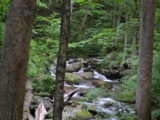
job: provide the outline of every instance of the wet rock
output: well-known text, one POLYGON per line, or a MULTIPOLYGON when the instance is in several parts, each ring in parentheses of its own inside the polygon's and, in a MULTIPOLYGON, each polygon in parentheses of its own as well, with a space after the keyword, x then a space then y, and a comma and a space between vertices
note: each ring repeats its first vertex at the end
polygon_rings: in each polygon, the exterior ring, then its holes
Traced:
POLYGON ((76 115, 76 119, 79 120, 88 120, 94 117, 89 111, 81 111, 83 112, 78 112, 76 115))
POLYGON ((97 69, 95 68, 100 67, 102 61, 100 59, 92 58, 88 60, 88 64, 91 65, 92 70, 93 69, 97 69))
POLYGON ((85 67, 84 72, 93 72, 93 68, 90 66, 86 68, 85 67))
POLYGON ((118 69, 102 69, 101 68, 100 73, 104 75, 108 78, 113 80, 117 79, 121 79, 122 76, 120 74, 120 70, 118 69))
POLYGON ((76 89, 77 88, 71 85, 66 85, 68 86, 64 86, 64 89, 66 93, 68 93, 76 89))
POLYGON ((81 92, 78 94, 82 97, 84 97, 87 93, 83 91, 84 92, 81 92))
POLYGON ((65 76, 65 81, 70 84, 78 84, 83 81, 84 81, 84 79, 78 75, 73 73, 66 73, 65 76))
POLYGON ((86 79, 93 79, 94 75, 94 73, 92 72, 85 72, 81 73, 78 73, 79 76, 86 79))
POLYGON ((95 108, 91 108, 87 110, 91 113, 91 114, 95 116, 97 114, 97 110, 95 108))
POLYGON ((116 104, 117 102, 114 100, 110 98, 99 98, 99 101, 98 99, 97 104, 102 105, 104 105, 111 104, 112 106, 116 104))
POLYGON ((52 108, 52 103, 50 102, 48 97, 34 96, 31 103, 31 107, 29 108, 33 109, 36 109, 41 102, 44 104, 45 109, 49 110, 50 109, 52 108))
POLYGON ((76 63, 68 64, 67 63, 66 71, 69 72, 78 72, 81 68, 81 67, 84 65, 78 62, 74 62, 76 63))
POLYGON ((67 59, 67 63, 70 64, 71 64, 78 61, 76 60, 78 59, 71 57, 67 59))
POLYGON ((101 80, 95 80, 93 81, 93 85, 95 85, 97 87, 103 87, 105 85, 105 81, 101 80))
POLYGON ((105 102, 104 107, 109 107, 114 106, 114 103, 106 103, 105 102))
POLYGON ((76 107, 67 106, 64 108, 63 115, 63 119, 61 120, 65 120, 69 119, 70 120, 69 118, 71 118, 75 120, 79 120, 76 118, 76 114, 82 111, 82 106, 81 105, 77 105, 76 107))
POLYGON ((83 58, 77 58, 77 61, 82 64, 87 64, 87 60, 86 60, 83 58))

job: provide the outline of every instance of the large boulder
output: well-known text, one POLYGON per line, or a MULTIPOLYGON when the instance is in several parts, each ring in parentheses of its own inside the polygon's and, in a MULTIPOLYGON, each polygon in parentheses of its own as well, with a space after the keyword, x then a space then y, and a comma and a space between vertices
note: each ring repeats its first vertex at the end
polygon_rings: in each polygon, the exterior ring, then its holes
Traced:
POLYGON ((68 64, 67 63, 66 71, 69 72, 78 72, 81 68, 82 66, 83 68, 83 64, 82 64, 78 62, 74 62, 76 63, 68 64))
POLYGON ((76 74, 85 79, 93 79, 94 77, 94 73, 92 72, 84 72, 76 74))
POLYGON ((78 112, 76 115, 76 119, 79 120, 88 120, 94 117, 89 111, 80 111, 82 112, 78 112))
POLYGON ((77 58, 77 61, 82 64, 87 64, 87 60, 86 60, 83 58, 77 58))
POLYGON ((84 81, 84 79, 78 75, 73 73, 65 73, 65 81, 69 84, 78 84, 82 81, 84 81))
POLYGON ((99 72, 104 75, 109 79, 114 80, 121 79, 120 70, 118 69, 101 69, 99 72))
POLYGON ((92 58, 88 60, 89 65, 91 65, 92 69, 96 69, 98 66, 99 68, 102 62, 102 60, 94 58, 92 58))
POLYGON ((101 80, 94 80, 93 83, 96 87, 101 87, 105 86, 105 81, 101 80))

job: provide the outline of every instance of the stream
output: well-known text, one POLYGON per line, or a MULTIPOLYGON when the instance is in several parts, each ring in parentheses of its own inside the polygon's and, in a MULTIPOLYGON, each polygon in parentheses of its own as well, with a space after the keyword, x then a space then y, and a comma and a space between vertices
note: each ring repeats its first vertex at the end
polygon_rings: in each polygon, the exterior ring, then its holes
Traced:
MULTIPOLYGON (((67 62, 67 74, 77 76, 78 79, 81 78, 79 83, 78 84, 70 83, 66 81, 64 84, 64 88, 65 92, 64 98, 70 94, 73 90, 77 90, 77 91, 68 102, 70 102, 65 106, 63 114, 63 120, 80 120, 76 118, 76 114, 83 111, 85 105, 85 110, 88 110, 91 114, 95 114, 91 117, 93 118, 88 118, 80 119, 81 120, 120 120, 117 115, 122 112, 127 113, 135 113, 135 110, 128 105, 130 104, 120 102, 115 100, 109 96, 99 97, 92 101, 86 101, 83 99, 87 93, 87 92, 92 91, 98 88, 100 88, 106 84, 110 86, 108 87, 102 87, 111 93, 117 90, 117 86, 122 83, 118 80, 112 80, 108 78, 104 75, 100 73, 97 71, 95 66, 97 66, 100 64, 101 60, 93 58, 87 59, 74 59, 70 58, 67 62), (98 116, 100 116, 103 115, 103 118, 98 116)), ((55 65, 51 66, 51 76, 55 78, 56 69, 55 65)), ((47 111, 51 113, 53 108, 47 111)), ((46 120, 52 120, 48 118, 47 118, 46 120)))
MULTIPOLYGON (((84 96, 83 93, 85 93, 86 90, 91 91, 95 89, 100 87, 101 86, 98 87, 94 84, 93 84, 96 80, 98 81, 102 81, 103 84, 111 84, 111 92, 116 90, 117 83, 119 83, 119 81, 117 80, 113 80, 109 79, 104 75, 103 75, 96 71, 96 70, 93 66, 99 65, 101 61, 101 60, 93 58, 92 59, 84 60, 83 59, 78 61, 79 60, 73 59, 69 59, 67 62, 67 69, 70 73, 78 75, 86 79, 85 80, 84 82, 83 80, 78 84, 70 84, 66 82, 65 83, 65 91, 67 91, 67 88, 79 89, 78 90, 72 97, 70 102, 74 102, 75 106, 71 107, 70 105, 65 107, 64 109, 63 116, 63 120, 67 120, 69 118, 73 118, 76 120, 76 113, 82 111, 82 106, 85 105, 89 111, 89 109, 93 109, 98 113, 102 113, 111 116, 110 118, 105 118, 108 120, 108 119, 113 120, 119 120, 116 116, 117 113, 122 112, 127 112, 134 113, 134 110, 128 106, 128 104, 117 101, 109 97, 102 97, 98 98, 92 102, 87 102, 82 100, 84 96), (87 76, 87 72, 89 75, 89 72, 92 73, 92 76, 87 76), (79 63, 84 65, 80 65, 79 69, 78 70, 78 65, 79 63), (69 68, 73 68, 72 70, 69 68), (80 102, 80 106, 79 104, 80 102)), ((97 120, 96 116, 89 120, 97 120)), ((68 92, 65 93, 68 94, 68 92)), ((97 119, 100 120, 100 119, 101 118, 97 119)))

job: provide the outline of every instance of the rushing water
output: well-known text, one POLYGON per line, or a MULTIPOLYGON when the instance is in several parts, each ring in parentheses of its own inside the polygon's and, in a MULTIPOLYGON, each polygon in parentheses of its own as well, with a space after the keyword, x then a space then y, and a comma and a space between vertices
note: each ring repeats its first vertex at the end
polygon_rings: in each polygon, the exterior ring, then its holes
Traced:
POLYGON ((106 78, 105 76, 101 74, 96 71, 94 71, 94 78, 97 79, 103 80, 109 82, 111 82, 111 80, 106 78))
MULTIPOLYGON (((92 107, 94 108, 99 112, 105 113, 111 115, 116 115, 117 111, 122 111, 121 107, 124 106, 124 108, 128 109, 130 109, 126 107, 128 106, 123 104, 123 103, 116 101, 111 98, 106 98, 107 97, 103 98, 99 98, 95 101, 91 103, 87 102, 82 102, 82 104, 84 104, 88 106, 88 108, 92 107)), ((65 81, 64 86, 66 87, 68 87, 79 90, 72 96, 73 100, 75 99, 73 98, 80 98, 84 96, 80 96, 80 91, 87 90, 91 90, 95 88, 95 86, 90 82, 81 83, 77 85, 72 84, 74 85, 67 84, 65 81)), ((107 78, 103 75, 99 73, 95 70, 93 70, 93 82, 95 78, 96 79, 101 80, 108 82, 115 82, 107 78)), ((82 73, 80 74, 84 73, 87 68, 91 68, 90 64, 88 64, 88 67, 83 67, 77 72, 73 72, 73 74, 77 74, 82 73)), ((76 62, 75 59, 69 59, 67 62, 67 66, 71 67, 76 62)), ((51 73, 52 77, 55 77, 56 69, 54 66, 51 66, 51 73)), ((63 116, 70 116, 65 114, 71 114, 69 115, 73 116, 72 110, 69 111, 71 112, 64 112, 65 115, 63 116)), ((119 119, 112 117, 114 118, 107 118, 107 120, 117 120, 119 119)), ((71 93, 65 93, 64 97, 66 97, 71 93)), ((96 60, 99 62, 101 62, 101 60, 97 59, 93 59, 96 60)), ((115 87, 113 87, 112 89, 114 92, 115 88, 115 87)), ((67 106, 71 109, 73 108, 71 106, 67 106)), ((80 102, 79 99, 75 101, 78 102, 80 102)), ((80 108, 77 108, 79 110, 77 111, 78 113, 80 108)), ((133 112, 133 110, 129 110, 132 112, 133 112)), ((67 107, 65 110, 67 111, 67 107)), ((93 120, 95 119, 91 119, 89 120, 93 120)), ((75 110, 73 111, 76 111, 76 107, 75 110)))
POLYGON ((77 88, 85 89, 96 88, 92 85, 88 84, 81 84, 77 85, 72 85, 77 88))

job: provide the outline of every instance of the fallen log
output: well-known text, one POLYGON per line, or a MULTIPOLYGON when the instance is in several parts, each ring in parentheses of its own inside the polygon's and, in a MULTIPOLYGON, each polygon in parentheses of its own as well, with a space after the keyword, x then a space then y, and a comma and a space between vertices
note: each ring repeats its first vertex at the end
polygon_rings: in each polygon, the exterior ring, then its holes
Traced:
POLYGON ((72 97, 79 89, 78 88, 74 90, 67 94, 64 99, 64 105, 68 104, 67 103, 72 97))
MULTIPOLYGON (((79 89, 80 88, 78 88, 74 90, 65 95, 64 96, 64 103, 66 106, 66 104, 72 97, 79 89)), ((48 100, 53 103, 54 103, 54 100, 50 99, 48 100)))

